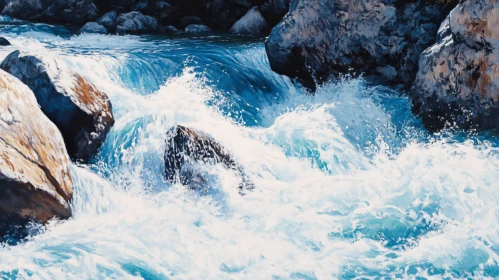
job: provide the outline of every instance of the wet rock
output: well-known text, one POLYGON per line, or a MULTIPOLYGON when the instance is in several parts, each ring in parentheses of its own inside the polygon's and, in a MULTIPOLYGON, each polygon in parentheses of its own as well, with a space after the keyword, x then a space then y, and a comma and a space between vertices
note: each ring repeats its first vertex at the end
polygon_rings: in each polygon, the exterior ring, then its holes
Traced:
POLYGON ((419 71, 412 90, 412 95, 414 103, 414 111, 421 116, 426 126, 432 130, 438 130, 445 127, 498 129, 499 125, 499 31, 499 2, 486 0, 467 0, 460 3, 442 24, 438 34, 439 41, 422 53, 419 65, 419 71))
POLYGON ((444 1, 417 0, 413 1, 379 0, 353 1, 347 0, 296 0, 291 3, 290 12, 272 31, 266 43, 266 49, 272 69, 281 74, 302 79, 307 84, 314 83, 313 77, 322 82, 333 76, 348 73, 364 73, 369 77, 377 79, 382 75, 386 79, 383 83, 411 85, 417 73, 419 54, 435 42, 438 26, 458 0, 444 1), (378 69, 387 70, 390 66, 397 70, 394 76, 392 71, 379 73, 378 69))
POLYGON ((179 31, 178 29, 173 26, 166 26, 164 29, 164 33, 169 35, 173 35, 178 33, 179 31))
POLYGON ((9 0, 1 13, 16 18, 42 22, 57 23, 82 24, 91 21, 95 21, 98 17, 98 11, 92 0, 54 0, 50 1, 38 0, 9 0))
POLYGON ((190 25, 203 25, 203 21, 198 17, 194 16, 185 16, 180 19, 179 27, 185 29, 185 27, 189 26, 190 25))
POLYGON ((274 26, 286 15, 289 10, 289 8, 291 0, 266 0, 264 4, 262 5, 260 9, 263 16, 266 20, 270 26, 274 26))
POLYGON ((72 180, 70 174, 70 163, 61 134, 56 127, 41 111, 31 90, 14 77, 0 70, 0 209, 0 232, 4 230, 12 223, 23 223, 33 219, 42 222, 46 222, 54 217, 65 219, 71 217, 70 202, 72 195, 72 180))
POLYGON ((105 27, 101 25, 96 22, 88 22, 90 23, 86 23, 80 30, 80 33, 90 33, 107 34, 108 32, 108 31, 105 27))
POLYGON ((132 5, 132 10, 141 12, 145 15, 149 15, 154 17, 160 21, 158 22, 165 23, 169 23, 168 19, 173 12, 175 12, 175 8, 163 0, 142 0, 132 5))
POLYGON ((11 54, 1 63, 0 67, 25 83, 33 91, 42 110, 59 129, 62 133, 69 153, 72 158, 84 162, 88 162, 101 146, 114 123, 111 104, 106 94, 100 91, 85 78, 51 58, 32 55, 16 51, 11 54))
POLYGON ((252 189, 253 186, 237 163, 232 157, 229 152, 212 138, 205 134, 183 126, 176 126, 170 130, 167 134, 165 157, 165 165, 166 177, 169 182, 174 183, 179 182, 186 185, 190 182, 195 181, 200 182, 198 178, 191 178, 191 175, 195 173, 190 171, 186 172, 183 169, 190 166, 194 163, 211 164, 221 164, 226 168, 234 171, 242 177, 243 182, 240 186, 241 191, 252 189))
POLYGON ((187 26, 184 31, 189 34, 206 33, 212 32, 211 28, 207 27, 209 26, 194 24, 190 24, 192 25, 187 26))
POLYGON ((6 46, 11 45, 11 44, 8 40, 3 37, 0 37, 0 46, 6 46))
POLYGON ((116 21, 116 30, 118 34, 141 34, 154 33, 160 30, 158 23, 156 19, 150 16, 145 16, 139 12, 132 12, 128 13, 119 15, 116 21))
POLYGON ((108 31, 112 32, 115 30, 116 26, 116 20, 118 16, 118 13, 115 11, 110 11, 102 16, 102 17, 98 19, 97 23, 105 27, 108 31))
POLYGON ((240 19, 230 28, 230 33, 246 35, 261 36, 267 34, 269 30, 269 25, 261 14, 258 7, 253 7, 240 19))

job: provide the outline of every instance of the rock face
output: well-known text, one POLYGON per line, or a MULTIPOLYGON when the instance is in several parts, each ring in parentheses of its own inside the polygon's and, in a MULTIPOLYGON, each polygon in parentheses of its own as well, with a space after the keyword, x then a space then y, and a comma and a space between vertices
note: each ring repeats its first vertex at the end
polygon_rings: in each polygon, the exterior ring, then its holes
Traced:
POLYGON ((247 179, 241 168, 232 157, 229 152, 225 150, 222 146, 209 136, 186 127, 182 126, 176 126, 167 133, 167 141, 165 155, 165 168, 167 180, 173 183, 178 182, 187 185, 190 180, 185 174, 181 172, 184 166, 197 162, 207 164, 223 164, 226 168, 234 171, 241 175, 243 182, 240 186, 241 191, 254 188, 253 186, 247 179))
POLYGON ((0 67, 22 81, 33 91, 42 110, 48 117, 61 131, 71 158, 84 162, 88 162, 101 146, 114 123, 111 104, 106 94, 98 90, 91 83, 81 76, 59 64, 53 59, 46 57, 39 57, 14 51, 1 63, 0 67))
POLYGON ((414 102, 414 111, 422 117, 425 124, 430 130, 437 130, 447 126, 456 126, 460 128, 468 128, 477 127, 498 129, 499 123, 499 1, 479 0, 467 0, 461 2, 450 14, 439 29, 438 42, 421 55, 418 74, 412 90, 412 94, 414 102))
POLYGON ((87 22, 96 20, 98 16, 98 11, 92 0, 54 0, 50 1, 44 0, 7 0, 6 5, 2 12, 2 13, 12 17, 29 20, 36 21, 55 23, 82 24, 87 22))
POLYGON ((108 33, 108 30, 103 26, 96 22, 89 22, 83 26, 80 30, 80 33, 93 33, 104 34, 108 33))
POLYGON ((116 21, 116 31, 120 34, 139 34, 154 33, 159 30, 159 26, 156 19, 150 16, 145 16, 139 12, 132 12, 128 13, 119 15, 116 21))
POLYGON ((240 19, 231 27, 230 32, 236 34, 259 36, 265 35, 268 31, 269 27, 267 22, 261 14, 259 7, 253 7, 240 19))
POLYGON ((421 0, 409 1, 387 0, 335 0, 296 0, 291 3, 290 12, 272 31, 266 43, 266 48, 272 69, 281 74, 300 78, 308 84, 313 84, 312 77, 321 82, 333 75, 354 72, 382 78, 388 83, 400 83, 408 85, 414 80, 420 53, 434 43, 438 27, 456 1, 437 1, 421 0))
POLYGON ((72 198, 72 180, 70 174, 70 164, 61 134, 56 127, 41 111, 31 90, 17 79, 0 69, 0 210, 0 229, 2 230, 12 222, 24 222, 30 219, 46 222, 55 216, 65 219, 71 216, 69 202, 72 198))

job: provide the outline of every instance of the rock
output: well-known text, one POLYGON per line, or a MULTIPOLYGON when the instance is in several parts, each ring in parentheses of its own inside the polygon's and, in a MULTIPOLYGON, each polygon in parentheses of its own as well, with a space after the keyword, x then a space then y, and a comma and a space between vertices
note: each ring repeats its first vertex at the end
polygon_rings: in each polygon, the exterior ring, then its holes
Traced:
POLYGON ((103 143, 114 122, 111 104, 106 94, 98 90, 88 80, 49 57, 41 57, 15 51, 8 56, 0 65, 1 68, 19 79, 33 91, 42 110, 59 129, 62 133, 69 153, 72 158, 87 163, 96 153, 103 143))
POLYGON ((222 146, 213 139, 207 135, 189 128, 182 126, 176 126, 170 130, 167 134, 165 157, 165 165, 166 177, 169 182, 174 183, 179 182, 186 185, 191 181, 189 174, 193 172, 182 172, 183 168, 194 163, 211 164, 221 164, 226 168, 234 171, 242 177, 243 182, 240 186, 241 191, 254 188, 248 180, 241 168, 232 157, 229 152, 225 150, 222 146))
POLYGON ((266 0, 264 4, 262 5, 260 9, 263 16, 269 24, 270 26, 274 26, 288 13, 291 0, 266 0))
POLYGON ((204 25, 192 24, 188 26, 187 26, 184 31, 189 34, 206 33, 212 32, 212 30, 208 27, 204 25))
POLYGON ((178 33, 179 31, 178 29, 173 26, 166 26, 164 29, 164 33, 169 35, 173 35, 178 33))
POLYGON ((98 16, 98 11, 92 0, 54 0, 50 1, 40 0, 9 0, 2 12, 2 14, 21 19, 44 22, 53 23, 82 24, 87 22, 96 20, 98 16))
POLYGON ((98 19, 97 23, 105 27, 109 32, 113 32, 115 30, 116 26, 116 20, 118 16, 118 13, 115 11, 110 11, 102 16, 102 17, 98 19))
POLYGON ((412 89, 412 94, 415 113, 421 116, 427 128, 431 130, 438 130, 445 127, 499 129, 499 28, 499 2, 486 0, 467 0, 461 2, 450 14, 448 18, 443 22, 439 31, 439 41, 434 45, 423 52, 421 56, 417 77, 412 89))
POLYGON ((308 84, 315 84, 313 77, 319 82, 323 82, 334 76, 352 72, 357 74, 364 73, 369 77, 379 78, 378 68, 387 69, 395 68, 397 75, 385 75, 388 84, 402 84, 408 86, 414 81, 420 53, 435 42, 438 26, 443 20, 448 12, 458 0, 442 1, 416 0, 412 1, 386 0, 368 0, 362 1, 340 0, 297 0, 292 2, 288 15, 272 31, 266 42, 266 49, 272 69, 281 74, 302 79, 308 84))
POLYGON ((6 46, 11 45, 11 44, 8 40, 3 37, 0 37, 0 46, 6 46))
POLYGON ((140 34, 155 33, 160 29, 156 19, 150 16, 145 16, 139 12, 132 12, 128 13, 119 15, 116 21, 116 31, 120 34, 140 34))
POLYGON ((42 222, 46 222, 56 216, 65 219, 71 217, 70 202, 72 195, 72 179, 70 173, 70 163, 61 134, 56 127, 42 112, 39 107, 32 91, 18 80, 0 69, 0 211, 0 227, 2 232, 12 223, 22 223, 32 219, 42 222))
POLYGON ((185 27, 186 27, 190 25, 203 25, 203 21, 198 17, 194 16, 186 16, 180 19, 179 27, 185 29, 185 27))
POLYGON ((230 33, 246 35, 261 36, 266 34, 269 30, 268 24, 261 14, 258 7, 254 7, 248 11, 245 16, 238 20, 230 29, 230 33))
POLYGON ((132 10, 141 12, 145 15, 149 15, 154 17, 158 19, 161 23, 168 23, 168 19, 175 10, 170 4, 163 0, 142 0, 132 5, 132 10))
POLYGON ((96 22, 89 22, 83 26, 80 30, 80 33, 90 33, 107 34, 108 32, 108 30, 103 26, 96 22))

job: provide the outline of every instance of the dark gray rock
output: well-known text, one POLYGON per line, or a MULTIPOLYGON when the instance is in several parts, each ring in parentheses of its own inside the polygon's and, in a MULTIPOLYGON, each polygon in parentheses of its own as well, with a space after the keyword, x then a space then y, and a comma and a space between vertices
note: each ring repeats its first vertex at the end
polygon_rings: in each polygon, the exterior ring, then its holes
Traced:
POLYGON ((192 24, 188 26, 184 29, 185 33, 192 34, 207 33, 212 32, 211 28, 207 27, 209 26, 194 24, 192 24))
POLYGON ((6 46, 11 45, 11 44, 8 40, 3 37, 0 37, 0 46, 6 46))
POLYGON ((261 14, 258 7, 253 7, 240 19, 232 26, 229 32, 231 33, 245 35, 262 36, 268 34, 269 30, 269 26, 267 22, 261 14))
POLYGON ((108 32, 108 30, 103 26, 96 22, 88 22, 81 28, 79 32, 82 33, 88 33, 107 34, 108 32))
POLYGON ((486 0, 467 0, 461 2, 450 14, 442 24, 438 34, 439 41, 422 53, 419 65, 419 71, 412 90, 415 113, 421 116, 427 128, 431 130, 438 130, 446 127, 499 129, 499 28, 499 2, 486 0))
POLYGON ((110 32, 114 32, 116 28, 116 20, 118 16, 118 13, 115 11, 110 11, 102 16, 102 17, 98 19, 97 23, 103 26, 110 32))
POLYGON ((98 17, 98 11, 92 0, 54 0, 50 1, 40 0, 8 0, 5 7, 2 12, 4 14, 16 18, 42 22, 57 23, 82 24, 91 21, 95 21, 98 17))
POLYGON ((310 85, 314 85, 314 77, 321 83, 331 76, 347 73, 364 73, 369 77, 384 77, 385 83, 410 85, 417 74, 419 54, 435 42, 438 26, 444 19, 448 11, 458 1, 439 1, 417 0, 413 1, 379 0, 352 1, 348 0, 296 0, 291 3, 290 12, 272 31, 266 43, 266 48, 271 66, 274 71, 292 77, 298 77, 310 85), (393 71, 385 72, 390 66, 397 70, 395 76, 393 71))
POLYGON ((167 1, 163 0, 142 0, 132 5, 132 11, 138 11, 145 15, 149 15, 154 17, 159 20, 160 23, 169 23, 169 18, 172 13, 175 12, 175 8, 170 5, 167 1))
POLYGON ((178 34, 179 32, 179 30, 173 26, 166 26, 164 29, 164 33, 170 35, 178 34))
POLYGON ((264 4, 260 7, 261 12, 264 17, 270 26, 274 26, 288 13, 291 0, 265 0, 264 4))
POLYGON ((186 27, 193 24, 196 25, 203 25, 203 22, 199 17, 195 16, 185 16, 180 19, 180 21, 178 25, 179 27, 185 29, 185 27, 186 27))
POLYGON ((165 157, 165 165, 166 179, 173 184, 179 182, 187 186, 191 180, 192 171, 183 172, 183 168, 192 165, 193 163, 212 164, 221 164, 226 168, 234 171, 240 175, 243 181, 239 187, 241 191, 252 189, 253 185, 248 179, 240 167, 230 154, 229 152, 212 138, 205 134, 183 126, 176 126, 170 130, 167 134, 165 157))
POLYGON ((111 104, 106 94, 100 91, 86 79, 49 57, 40 57, 15 51, 8 56, 1 64, 1 68, 19 79, 33 91, 42 110, 45 114, 60 130, 64 138, 68 152, 72 158, 79 161, 88 162, 96 153, 103 143, 114 122, 111 104))
POLYGON ((154 33, 160 30, 160 27, 156 19, 150 16, 145 16, 139 12, 132 12, 128 13, 119 15, 116 21, 116 30, 118 34, 141 34, 154 33))

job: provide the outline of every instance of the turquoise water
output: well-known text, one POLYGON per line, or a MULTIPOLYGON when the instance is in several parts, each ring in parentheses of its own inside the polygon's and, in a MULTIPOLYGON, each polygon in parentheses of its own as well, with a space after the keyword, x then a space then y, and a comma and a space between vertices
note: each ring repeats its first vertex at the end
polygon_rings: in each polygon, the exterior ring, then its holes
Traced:
POLYGON ((73 206, 74 217, 66 221, 52 221, 45 227, 33 226, 33 235, 15 245, 4 244, 0 250, 0 277, 10 279, 335 279, 388 279, 499 278, 499 141, 486 133, 472 135, 454 132, 429 135, 411 112, 409 100, 400 93, 385 87, 368 85, 363 79, 344 78, 323 85, 313 97, 289 79, 271 72, 261 39, 222 36, 184 37, 77 35, 62 27, 28 24, 3 18, 0 33, 12 42, 13 46, 0 48, 0 59, 17 49, 56 57, 58 63, 69 65, 92 81, 112 99, 116 123, 100 153, 91 165, 74 165, 71 170, 76 181, 73 206), (242 197, 237 190, 242 178, 220 166, 197 166, 209 181, 200 191, 165 182, 163 158, 166 132, 177 123, 208 133, 229 150, 255 185, 255 189, 242 197))

